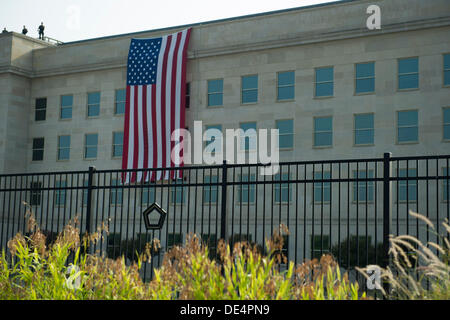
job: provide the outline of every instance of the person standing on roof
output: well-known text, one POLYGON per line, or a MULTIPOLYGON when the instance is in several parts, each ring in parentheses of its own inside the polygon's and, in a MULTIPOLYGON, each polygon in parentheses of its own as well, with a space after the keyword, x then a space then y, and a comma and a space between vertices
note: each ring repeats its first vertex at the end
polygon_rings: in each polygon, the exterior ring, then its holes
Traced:
POLYGON ((22 34, 25 35, 27 34, 28 30, 26 29, 25 24, 23 27, 22 34))
POLYGON ((44 39, 44 33, 45 25, 44 27, 43 22, 40 23, 42 24, 38 27, 39 35, 39 39, 45 40, 44 39))

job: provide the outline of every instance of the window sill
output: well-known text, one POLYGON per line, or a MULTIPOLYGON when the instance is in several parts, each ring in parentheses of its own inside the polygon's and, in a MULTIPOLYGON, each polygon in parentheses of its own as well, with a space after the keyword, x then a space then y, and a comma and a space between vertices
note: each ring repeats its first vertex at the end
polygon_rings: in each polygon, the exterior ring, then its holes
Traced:
POLYGON ((291 99, 285 99, 279 100, 278 98, 275 102, 279 103, 290 102, 295 102, 295 98, 291 99))
POLYGON ((396 144, 399 145, 413 145, 421 143, 419 141, 403 142, 398 142, 397 140, 396 144))
POLYGON ((215 106, 206 106, 207 109, 217 109, 224 108, 224 105, 219 105, 215 106))
POLYGON ((313 149, 329 149, 333 148, 333 145, 329 145, 325 146, 312 146, 313 149))
POLYGON ((408 88, 406 89, 397 89, 397 92, 407 92, 418 91, 421 89, 417 88, 408 88))
POLYGON ((357 93, 355 91, 354 96, 364 96, 371 95, 375 95, 376 93, 374 90, 373 92, 369 92, 357 93))
POLYGON ((336 97, 333 95, 331 96, 314 96, 313 100, 314 99, 315 100, 319 100, 330 99, 336 97))
POLYGON ((376 145, 373 143, 371 144, 353 144, 353 147, 372 147, 376 145))

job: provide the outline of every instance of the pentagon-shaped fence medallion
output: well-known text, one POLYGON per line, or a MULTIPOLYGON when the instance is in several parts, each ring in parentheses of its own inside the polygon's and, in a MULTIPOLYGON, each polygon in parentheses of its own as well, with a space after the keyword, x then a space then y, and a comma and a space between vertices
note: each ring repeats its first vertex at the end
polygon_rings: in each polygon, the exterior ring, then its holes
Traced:
POLYGON ((166 211, 163 209, 155 202, 146 209, 143 213, 145 225, 146 229, 149 230, 161 229, 164 223, 166 215, 166 211))

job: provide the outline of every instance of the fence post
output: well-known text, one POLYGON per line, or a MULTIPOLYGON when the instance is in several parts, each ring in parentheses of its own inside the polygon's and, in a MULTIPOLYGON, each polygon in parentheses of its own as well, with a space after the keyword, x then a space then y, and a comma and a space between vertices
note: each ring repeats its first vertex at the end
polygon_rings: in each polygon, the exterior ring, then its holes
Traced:
POLYGON ((227 225, 228 221, 227 216, 227 205, 226 207, 227 201, 227 168, 228 168, 226 160, 224 160, 223 163, 222 167, 222 171, 221 198, 221 231, 220 238, 227 242, 228 242, 228 230, 227 225))
MULTIPOLYGON (((390 265, 389 251, 390 245, 389 241, 389 237, 391 233, 392 213, 391 198, 392 200, 392 184, 390 180, 392 174, 391 157, 391 153, 384 153, 383 164, 383 261, 381 262, 383 269, 390 265)), ((386 283, 382 284, 387 294, 389 291, 389 285, 386 283)))
POLYGON ((92 232, 92 210, 91 212, 92 206, 92 199, 93 181, 94 171, 95 173, 96 169, 93 165, 89 167, 88 176, 87 196, 86 215, 86 222, 85 233, 91 234, 92 232))

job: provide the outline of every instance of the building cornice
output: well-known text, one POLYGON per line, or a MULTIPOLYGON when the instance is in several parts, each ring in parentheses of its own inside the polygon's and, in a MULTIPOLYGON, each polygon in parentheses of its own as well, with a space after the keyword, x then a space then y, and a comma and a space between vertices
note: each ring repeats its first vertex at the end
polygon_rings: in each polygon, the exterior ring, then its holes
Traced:
MULTIPOLYGON (((378 30, 368 30, 367 28, 349 29, 336 31, 332 29, 319 32, 299 32, 282 38, 272 39, 265 41, 232 45, 208 49, 192 50, 188 50, 188 59, 190 60, 223 55, 245 53, 278 48, 305 45, 331 41, 341 40, 403 32, 450 26, 450 16, 406 22, 386 25, 382 25, 382 29, 378 30)), ((32 70, 28 70, 13 66, 0 66, 0 74, 7 72, 12 73, 31 78, 37 78, 64 75, 83 72, 87 72, 107 70, 121 68, 126 68, 127 62, 127 57, 117 58, 97 63, 67 66, 55 68, 50 68, 37 71, 32 70)))

